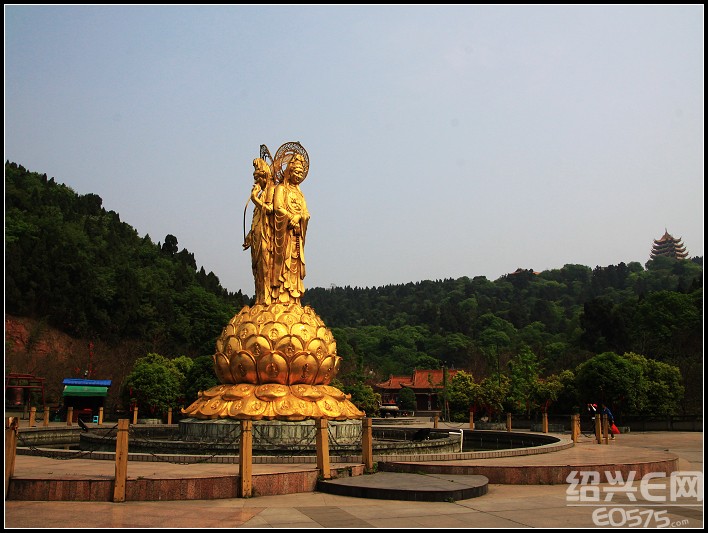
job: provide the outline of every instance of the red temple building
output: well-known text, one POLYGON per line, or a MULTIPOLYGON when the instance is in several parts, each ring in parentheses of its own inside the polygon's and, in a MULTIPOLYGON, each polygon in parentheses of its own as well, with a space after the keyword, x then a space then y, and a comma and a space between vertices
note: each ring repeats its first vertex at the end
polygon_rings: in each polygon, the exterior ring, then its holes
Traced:
POLYGON ((416 399, 416 410, 425 411, 433 411, 442 409, 441 400, 437 397, 445 385, 445 379, 449 382, 458 371, 457 370, 443 369, 422 370, 416 369, 412 376, 391 376, 387 381, 377 384, 374 389, 381 394, 382 405, 398 405, 398 393, 405 387, 409 388, 414 392, 416 399), (447 374, 446 378, 443 372, 447 374))

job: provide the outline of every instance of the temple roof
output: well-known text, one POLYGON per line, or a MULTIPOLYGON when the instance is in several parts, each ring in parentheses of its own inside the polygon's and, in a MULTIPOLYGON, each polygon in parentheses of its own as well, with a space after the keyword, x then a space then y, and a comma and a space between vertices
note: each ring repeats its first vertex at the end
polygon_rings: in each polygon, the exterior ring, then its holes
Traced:
MULTIPOLYGON (((388 381, 377 384, 375 388, 393 390, 399 390, 404 387, 415 389, 421 389, 442 388, 443 384, 443 369, 429 369, 431 370, 416 369, 412 376, 395 376, 391 375, 388 381)), ((447 371, 449 381, 459 371, 449 368, 447 371)))
POLYGON ((377 384, 376 387, 384 389, 394 389, 398 390, 404 387, 412 387, 412 381, 410 376, 395 376, 391 375, 387 381, 377 384))

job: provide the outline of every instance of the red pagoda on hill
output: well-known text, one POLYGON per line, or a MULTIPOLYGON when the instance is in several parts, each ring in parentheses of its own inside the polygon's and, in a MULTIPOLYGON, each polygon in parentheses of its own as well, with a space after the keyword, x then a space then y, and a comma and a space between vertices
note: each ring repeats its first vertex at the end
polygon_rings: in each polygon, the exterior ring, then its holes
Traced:
POLYGON ((654 240, 651 255, 651 259, 654 259, 660 256, 672 257, 679 259, 687 259, 688 254, 680 238, 675 238, 665 229, 664 235, 658 240, 654 240))

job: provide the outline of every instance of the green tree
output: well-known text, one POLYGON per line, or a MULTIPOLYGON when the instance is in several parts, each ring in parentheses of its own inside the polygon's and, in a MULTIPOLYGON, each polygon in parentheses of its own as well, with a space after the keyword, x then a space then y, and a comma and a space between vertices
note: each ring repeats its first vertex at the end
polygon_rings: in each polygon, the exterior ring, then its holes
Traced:
POLYGON ((530 414, 532 409, 537 406, 534 403, 538 381, 540 365, 536 356, 527 346, 522 346, 517 355, 509 362, 510 376, 510 390, 507 400, 512 406, 513 412, 530 414))
POLYGON ((482 352, 486 356, 488 367, 494 369, 497 373, 501 372, 504 366, 503 353, 510 349, 512 345, 512 341, 516 336, 516 330, 513 324, 508 321, 494 315, 495 314, 487 313, 480 317, 475 325, 477 331, 476 336, 476 345, 482 352))
POLYGON ((413 390, 407 387, 402 387, 398 395, 399 406, 402 410, 407 411, 415 411, 417 407, 415 394, 413 390))
MULTIPOLYGON (((546 404, 549 412, 568 414, 573 414, 580 413, 580 401, 576 385, 576 381, 574 372, 570 370, 565 370, 547 377, 545 381, 552 382, 557 382, 561 385, 556 398, 552 397, 552 390, 548 393, 548 397, 551 401, 546 404)), ((541 400, 545 402, 543 389, 543 385, 539 391, 539 396, 541 400)), ((552 389, 557 385, 551 385, 552 389)))
POLYGON ((428 370, 431 369, 436 369, 440 368, 441 364, 440 360, 430 356, 426 355, 419 355, 415 361, 415 368, 418 369, 428 370))
POLYGON ((650 359, 638 354, 630 352, 622 356, 638 366, 641 370, 643 377, 641 381, 643 387, 639 392, 642 396, 641 400, 637 403, 641 406, 638 413, 645 414, 669 415, 678 413, 680 402, 683 398, 684 390, 680 370, 675 366, 650 359))
POLYGON ((562 373, 570 371, 564 371, 559 375, 551 375, 545 378, 537 377, 536 383, 534 389, 534 405, 540 407, 542 412, 548 412, 550 405, 558 399, 565 389, 565 385, 569 377, 572 379, 572 372, 570 376, 564 375, 562 373))
POLYGON ((136 403, 140 412, 146 412, 152 415, 161 415, 171 407, 177 407, 177 401, 182 392, 183 376, 172 361, 165 357, 155 353, 149 353, 144 357, 137 360, 133 369, 127 378, 126 385, 129 391, 131 401, 136 403))
POLYGON ((620 356, 613 352, 604 352, 579 365, 576 370, 576 386, 585 403, 603 403, 610 406, 616 416, 620 416, 622 412, 628 413, 635 412, 641 412, 645 407, 646 396, 644 392, 647 386, 641 368, 636 362, 620 356))
POLYGON ((379 411, 381 403, 381 395, 375 392, 372 387, 361 382, 356 382, 351 384, 342 386, 341 391, 351 395, 351 402, 359 409, 365 412, 369 416, 375 416, 379 411))
POLYGON ((479 394, 478 393, 479 385, 475 383, 472 375, 464 371, 458 371, 452 378, 448 387, 448 392, 447 392, 451 415, 451 419, 457 421, 464 421, 469 419, 469 412, 479 394))
POLYGON ((194 360, 186 356, 182 355, 170 360, 172 363, 182 375, 186 376, 194 364, 194 360))
POLYGON ((214 369, 214 361, 211 355, 206 355, 195 358, 191 367, 186 375, 186 382, 184 398, 186 406, 197 400, 199 392, 209 389, 219 384, 214 369))
POLYGON ((178 239, 173 235, 169 234, 165 237, 165 241, 161 248, 161 251, 166 254, 172 256, 178 253, 178 239))
POLYGON ((498 419, 500 414, 503 413, 507 405, 507 400, 510 388, 510 381, 507 376, 498 374, 493 374, 480 382, 478 391, 477 402, 486 410, 490 420, 498 419))

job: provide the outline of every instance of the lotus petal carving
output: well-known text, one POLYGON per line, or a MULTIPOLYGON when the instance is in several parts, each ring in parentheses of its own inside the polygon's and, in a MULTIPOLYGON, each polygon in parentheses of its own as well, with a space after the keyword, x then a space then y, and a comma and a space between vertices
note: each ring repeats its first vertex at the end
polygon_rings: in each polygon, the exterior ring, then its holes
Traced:
POLYGON ((216 352, 213 357, 215 373, 221 384, 202 392, 197 400, 181 412, 187 415, 203 419, 225 418, 258 420, 263 419, 302 420, 308 418, 323 418, 339 420, 364 417, 365 413, 357 409, 348 396, 330 384, 339 370, 341 358, 337 355, 336 342, 331 332, 312 308, 295 303, 276 302, 245 307, 229 321, 216 342, 216 352))

